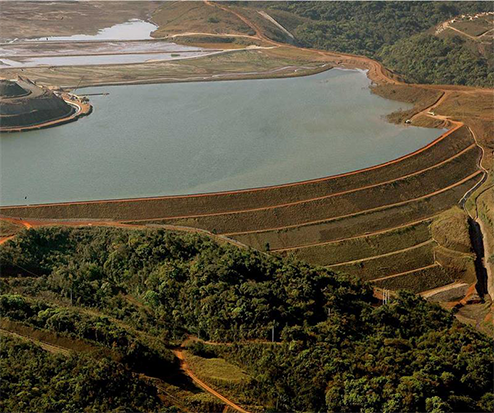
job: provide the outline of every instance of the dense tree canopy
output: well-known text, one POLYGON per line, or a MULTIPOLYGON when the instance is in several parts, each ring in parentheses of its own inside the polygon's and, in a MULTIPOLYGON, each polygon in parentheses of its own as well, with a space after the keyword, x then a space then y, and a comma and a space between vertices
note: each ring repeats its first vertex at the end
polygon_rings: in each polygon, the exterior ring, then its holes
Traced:
POLYGON ((384 47, 379 53, 380 58, 386 66, 400 73, 407 73, 407 79, 412 82, 421 83, 439 83, 480 86, 494 86, 494 73, 487 60, 470 49, 464 40, 457 36, 451 38, 441 39, 431 35, 421 34, 399 41, 391 46, 384 47))
POLYGON ((60 412, 95 411, 102 412, 117 411, 150 412, 157 411, 160 405, 155 388, 144 384, 136 378, 120 364, 104 357, 95 358, 75 355, 68 356, 51 354, 32 344, 23 342, 3 336, 0 341, 0 412, 60 412))
MULTIPOLYGON (((245 369, 252 378, 250 388, 240 390, 257 403, 281 411, 379 412, 414 411, 493 411, 492 374, 494 363, 490 340, 479 332, 456 321, 452 314, 410 293, 403 292, 386 305, 379 304, 373 297, 371 288, 358 280, 293 260, 217 242, 205 236, 172 233, 161 230, 140 231, 116 229, 81 228, 77 229, 50 228, 26 231, 0 247, 0 263, 9 276, 1 280, 0 313, 12 322, 82 340, 111 350, 111 359, 101 361, 89 377, 80 365, 88 362, 84 357, 67 359, 46 355, 40 361, 44 367, 37 372, 31 365, 35 349, 7 342, 4 352, 14 365, 24 356, 29 362, 26 368, 5 372, 11 381, 2 388, 3 406, 20 406, 17 383, 27 380, 35 382, 55 380, 58 370, 82 372, 71 385, 82 385, 100 374, 103 387, 110 380, 107 391, 80 398, 76 407, 84 405, 104 409, 117 404, 125 409, 138 410, 126 397, 105 399, 130 371, 157 373, 151 366, 160 366, 159 371, 171 372, 176 366, 166 345, 172 341, 179 342, 188 334, 215 341, 215 345, 200 346, 202 356, 219 355, 245 369), (277 344, 269 344, 273 326, 277 344)), ((55 388, 36 386, 22 386, 31 406, 45 406, 39 411, 55 408, 64 395, 55 388)), ((153 393, 143 384, 127 381, 128 395, 135 394, 135 404, 149 393, 151 398, 139 408, 152 411, 153 393)))
POLYGON ((263 3, 264 7, 291 13, 302 18, 295 22, 286 15, 280 14, 276 17, 290 27, 299 43, 304 46, 364 55, 381 60, 387 65, 401 73, 408 81, 419 81, 425 83, 448 83, 488 86, 494 86, 494 79, 488 75, 492 69, 487 58, 471 48, 467 48, 461 40, 443 40, 431 35, 431 28, 457 15, 493 10, 490 2, 437 2, 415 1, 328 2, 300 1, 297 2, 283 2, 263 3))

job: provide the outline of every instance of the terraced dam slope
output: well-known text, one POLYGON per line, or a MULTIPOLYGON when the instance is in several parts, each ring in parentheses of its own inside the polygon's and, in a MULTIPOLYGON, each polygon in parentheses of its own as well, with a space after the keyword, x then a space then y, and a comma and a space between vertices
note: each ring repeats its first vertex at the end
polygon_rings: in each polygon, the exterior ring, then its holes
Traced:
POLYGON ((228 237, 258 249, 267 249, 278 254, 293 254, 307 261, 358 275, 384 288, 408 288, 417 292, 428 290, 450 283, 465 275, 473 283, 474 277, 468 269, 451 269, 448 265, 449 261, 436 252, 439 246, 433 238, 430 224, 434 217, 453 206, 484 177, 478 165, 481 153, 468 127, 459 124, 424 148, 391 162, 354 172, 310 181, 251 190, 184 196, 53 204, 18 207, 1 207, 0 212, 3 216, 18 217, 31 221, 62 220, 114 221, 128 225, 164 225, 172 227, 192 227, 228 237))

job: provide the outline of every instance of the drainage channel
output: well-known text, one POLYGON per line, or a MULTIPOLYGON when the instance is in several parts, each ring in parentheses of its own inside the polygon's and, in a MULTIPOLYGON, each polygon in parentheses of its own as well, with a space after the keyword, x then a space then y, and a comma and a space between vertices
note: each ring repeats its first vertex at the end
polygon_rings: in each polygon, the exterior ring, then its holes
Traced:
POLYGON ((485 251, 484 247, 483 236, 480 226, 476 221, 470 217, 468 218, 469 228, 469 232, 471 243, 475 253, 475 262, 474 262, 477 279, 476 288, 479 295, 482 299, 488 293, 487 284, 488 278, 486 269, 484 263, 485 251))

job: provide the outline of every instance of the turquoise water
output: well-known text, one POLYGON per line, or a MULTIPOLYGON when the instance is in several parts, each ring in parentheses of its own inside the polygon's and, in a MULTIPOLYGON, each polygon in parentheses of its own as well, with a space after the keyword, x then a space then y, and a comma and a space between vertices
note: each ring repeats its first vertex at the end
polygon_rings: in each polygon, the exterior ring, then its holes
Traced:
POLYGON ((181 194, 238 189, 300 181, 364 168, 396 158, 426 145, 441 134, 442 130, 400 126, 387 123, 383 116, 408 105, 384 99, 370 93, 368 80, 362 71, 332 70, 315 75, 286 79, 226 81, 107 87, 81 89, 77 93, 94 93, 109 92, 109 96, 91 96, 94 113, 73 123, 49 129, 13 134, 3 134, 0 138, 0 204, 7 205, 181 194))

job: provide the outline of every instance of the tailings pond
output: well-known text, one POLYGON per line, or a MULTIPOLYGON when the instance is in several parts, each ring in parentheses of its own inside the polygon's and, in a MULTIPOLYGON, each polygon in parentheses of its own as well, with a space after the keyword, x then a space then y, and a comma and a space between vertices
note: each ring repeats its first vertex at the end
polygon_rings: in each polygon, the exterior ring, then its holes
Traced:
POLYGON ((196 47, 182 46, 166 41, 153 39, 150 34, 158 27, 151 23, 135 19, 100 30, 96 35, 83 35, 63 36, 28 39, 17 39, 4 43, 0 43, 0 68, 34 67, 45 66, 100 65, 142 63, 150 61, 165 61, 211 55, 217 52, 196 47))
POLYGON ((286 183, 316 178, 372 166, 401 156, 428 144, 441 134, 442 130, 400 126, 385 122, 385 115, 409 105, 384 99, 372 94, 369 89, 369 81, 363 72, 335 69, 312 76, 282 79, 225 81, 89 88, 78 90, 79 94, 109 92, 107 96, 91 96, 94 113, 73 123, 44 130, 2 135, 0 139, 0 205, 8 205, 182 194, 239 189, 286 183))

